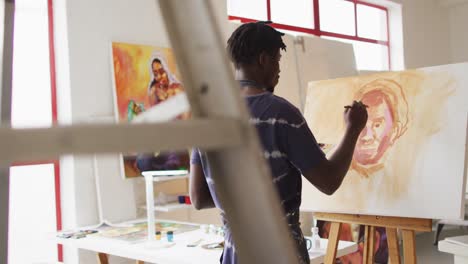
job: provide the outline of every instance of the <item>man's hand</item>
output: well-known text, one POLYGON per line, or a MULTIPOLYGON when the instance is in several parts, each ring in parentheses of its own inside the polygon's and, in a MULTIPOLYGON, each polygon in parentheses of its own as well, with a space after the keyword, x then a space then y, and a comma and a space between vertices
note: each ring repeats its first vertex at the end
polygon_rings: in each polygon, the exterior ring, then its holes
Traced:
POLYGON ((310 170, 302 173, 308 180, 322 192, 328 195, 332 195, 340 186, 350 166, 353 155, 354 149, 360 133, 366 125, 368 117, 366 107, 363 103, 354 101, 352 106, 345 106, 344 118, 346 123, 347 128, 341 141, 336 148, 334 152, 328 159, 324 159, 316 166, 310 170))
POLYGON ((366 111, 367 106, 360 101, 358 102, 356 101, 355 100, 351 106, 345 106, 344 117, 347 128, 349 130, 360 133, 365 126, 367 122, 368 116, 367 109, 366 111))

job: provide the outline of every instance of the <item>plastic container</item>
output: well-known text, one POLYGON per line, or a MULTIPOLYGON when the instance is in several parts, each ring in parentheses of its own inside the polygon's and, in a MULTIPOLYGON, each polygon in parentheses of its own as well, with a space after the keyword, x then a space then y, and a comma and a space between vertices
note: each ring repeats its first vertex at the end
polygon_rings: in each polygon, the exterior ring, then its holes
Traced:
POLYGON ((173 234, 174 236, 173 231, 167 231, 166 236, 167 234, 167 241, 169 242, 173 242, 173 234))
POLYGON ((312 241, 312 245, 311 249, 314 250, 319 250, 321 246, 320 245, 320 239, 321 239, 319 235, 319 228, 317 227, 312 227, 311 232, 312 230, 312 235, 311 239, 312 241))

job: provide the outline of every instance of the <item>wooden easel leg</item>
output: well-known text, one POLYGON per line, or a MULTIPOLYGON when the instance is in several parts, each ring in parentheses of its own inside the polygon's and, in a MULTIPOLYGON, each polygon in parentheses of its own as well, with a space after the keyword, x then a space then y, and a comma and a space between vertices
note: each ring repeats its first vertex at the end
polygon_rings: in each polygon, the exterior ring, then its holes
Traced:
POLYGON ((389 252, 390 264, 399 264, 401 263, 399 245, 398 246, 397 229, 395 228, 386 228, 387 240, 389 252))
POLYGON ((327 251, 325 256, 325 260, 324 264, 334 264, 337 252, 338 243, 339 239, 339 235, 341 227, 341 223, 337 222, 332 222, 331 225, 328 241, 327 251))
POLYGON ((109 264, 108 258, 107 254, 103 253, 98 253, 98 263, 101 264, 109 264))
POLYGON ((404 263, 407 264, 416 264, 417 260, 416 259, 415 235, 415 230, 402 230, 403 239, 404 263))
POLYGON ((375 236, 375 227, 373 226, 365 226, 364 244, 363 263, 373 264, 374 262, 374 256, 375 236))
POLYGON ((367 263, 368 256, 369 252, 368 245, 369 227, 370 226, 364 226, 364 237, 363 254, 363 263, 367 263))

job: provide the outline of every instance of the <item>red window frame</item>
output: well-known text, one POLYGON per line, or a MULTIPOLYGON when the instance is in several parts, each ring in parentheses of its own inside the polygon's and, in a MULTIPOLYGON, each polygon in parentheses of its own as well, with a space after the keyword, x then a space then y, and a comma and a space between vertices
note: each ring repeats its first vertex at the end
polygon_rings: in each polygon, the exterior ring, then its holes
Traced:
MULTIPOLYGON (((388 53, 388 69, 391 70, 392 69, 390 44, 389 21, 388 8, 378 5, 370 3, 365 2, 360 0, 342 0, 347 1, 354 3, 355 27, 355 35, 349 35, 325 31, 321 30, 320 23, 320 17, 319 0, 310 0, 314 2, 313 3, 314 22, 315 28, 308 28, 289 25, 285 24, 275 23, 273 22, 271 25, 276 28, 286 30, 310 34, 318 36, 326 36, 370 43, 382 45, 387 47, 388 53), (357 5, 364 5, 375 8, 385 11, 386 16, 387 30, 387 41, 382 40, 359 37, 357 23, 358 19, 357 14, 357 5)), ((239 20, 243 23, 252 22, 258 21, 254 19, 236 16, 232 16, 228 15, 229 20, 239 20)), ((267 20, 271 21, 271 7, 270 0, 266 0, 267 20)))
MULTIPOLYGON (((57 94, 56 77, 55 56, 54 33, 53 1, 54 0, 47 0, 48 29, 49 53, 50 74, 51 94, 51 102, 52 124, 57 124, 58 122, 57 94)), ((57 231, 62 229, 61 195, 60 174, 60 169, 59 160, 41 160, 43 161, 27 162, 15 162, 10 166, 26 166, 46 164, 53 164, 54 168, 55 201, 56 209, 56 227, 57 231)), ((58 249, 58 261, 63 262, 63 249, 62 245, 57 245, 58 249)))

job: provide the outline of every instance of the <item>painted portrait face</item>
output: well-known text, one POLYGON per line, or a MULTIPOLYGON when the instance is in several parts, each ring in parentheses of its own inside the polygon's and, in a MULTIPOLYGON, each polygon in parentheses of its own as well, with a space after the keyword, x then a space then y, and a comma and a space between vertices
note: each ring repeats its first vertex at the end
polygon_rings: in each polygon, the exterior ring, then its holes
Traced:
POLYGON ((361 101, 368 106, 368 120, 366 126, 359 136, 354 153, 354 158, 357 163, 364 165, 369 165, 378 164, 386 151, 391 144, 393 133, 394 123, 393 110, 391 105, 389 104, 385 94, 378 90, 365 93, 361 101))
POLYGON ((152 70, 154 78, 157 82, 158 83, 162 85, 168 85, 169 83, 169 81, 167 73, 160 62, 154 62, 152 65, 152 70))

